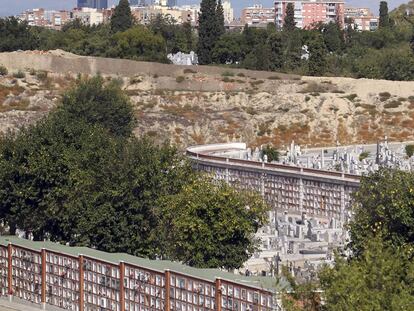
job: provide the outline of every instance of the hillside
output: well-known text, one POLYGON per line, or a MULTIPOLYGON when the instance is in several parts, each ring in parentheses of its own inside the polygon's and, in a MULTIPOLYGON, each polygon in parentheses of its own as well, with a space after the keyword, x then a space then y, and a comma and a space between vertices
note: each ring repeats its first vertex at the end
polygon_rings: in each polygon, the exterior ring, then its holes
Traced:
POLYGON ((137 135, 147 134, 158 140, 168 139, 182 147, 195 144, 212 143, 239 140, 255 145, 270 143, 282 147, 294 140, 304 145, 314 146, 333 145, 338 141, 342 144, 373 142, 386 135, 392 140, 414 140, 414 82, 398 82, 378 80, 339 78, 320 78, 280 75, 273 73, 242 70, 230 70, 218 67, 187 67, 116 60, 116 66, 112 66, 112 60, 72 56, 65 53, 59 55, 28 53, 0 53, 0 63, 9 67, 11 73, 26 68, 25 78, 17 78, 12 76, 0 77, 0 131, 4 132, 38 120, 58 103, 61 93, 73 83, 78 72, 85 74, 103 73, 109 79, 118 79, 131 99, 138 118, 137 135), (46 77, 43 69, 49 72, 46 77))

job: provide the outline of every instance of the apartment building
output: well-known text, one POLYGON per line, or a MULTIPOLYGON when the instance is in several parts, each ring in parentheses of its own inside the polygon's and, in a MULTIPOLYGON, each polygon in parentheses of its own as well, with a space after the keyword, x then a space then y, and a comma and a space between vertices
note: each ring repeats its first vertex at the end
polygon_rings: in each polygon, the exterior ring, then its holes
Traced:
POLYGON ((187 6, 189 7, 176 7, 172 8, 167 6, 152 5, 154 6, 149 6, 131 7, 133 15, 139 24, 147 24, 153 19, 159 15, 172 17, 176 22, 180 24, 185 22, 196 23, 198 20, 199 6, 195 7, 187 6))
POLYGON ((82 8, 80 9, 74 9, 72 13, 74 19, 77 19, 81 20, 83 24, 91 26, 96 25, 102 24, 104 21, 104 15, 101 10, 96 9, 92 8, 82 8))
POLYGON ((37 9, 28 10, 20 14, 19 19, 23 21, 27 21, 30 26, 46 27, 55 29, 59 29, 67 22, 71 19, 71 12, 63 10, 59 11, 50 10, 46 10, 42 8, 35 8, 37 9))
POLYGON ((366 8, 346 7, 345 10, 345 14, 346 24, 349 25, 358 31, 375 31, 378 27, 379 18, 376 16, 374 16, 370 9, 366 8))
POLYGON ((297 28, 307 29, 311 28, 316 24, 321 22, 326 23, 339 21, 343 26, 344 22, 344 0, 279 0, 281 1, 276 0, 274 10, 275 18, 275 22, 278 27, 283 27, 284 19, 286 15, 286 10, 288 3, 293 3, 295 8, 295 18, 297 28))
POLYGON ((243 25, 254 26, 256 26, 260 24, 266 24, 275 22, 275 10, 272 8, 265 8, 261 5, 253 5, 255 6, 244 8, 242 11, 241 17, 241 21, 243 25))

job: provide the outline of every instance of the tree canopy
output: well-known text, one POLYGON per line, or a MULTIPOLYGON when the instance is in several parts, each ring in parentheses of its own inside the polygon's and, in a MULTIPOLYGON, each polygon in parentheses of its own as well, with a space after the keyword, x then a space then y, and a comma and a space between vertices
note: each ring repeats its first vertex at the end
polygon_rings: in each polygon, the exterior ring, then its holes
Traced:
POLYGON ((284 18, 283 29, 287 31, 292 31, 294 30, 296 26, 294 8, 294 3, 290 2, 289 2, 286 7, 285 17, 284 18))
POLYGON ((127 30, 128 29, 132 27, 133 23, 133 17, 131 11, 130 5, 128 0, 120 0, 118 5, 115 8, 113 15, 112 14, 110 25, 111 25, 111 29, 114 33, 127 30))
POLYGON ((256 249, 252 239, 257 230, 267 221, 267 208, 262 197, 258 194, 246 192, 240 193, 223 182, 214 183, 208 178, 199 178, 184 186, 182 193, 165 198, 160 209, 162 221, 162 241, 165 245, 165 250, 167 257, 178 260, 193 266, 208 268, 218 267, 228 269, 240 268, 240 264, 248 260, 256 249))
POLYGON ((386 169, 382 169, 367 177, 363 177, 360 187, 355 196, 354 211, 355 215, 350 226, 351 238, 351 248, 356 256, 362 254, 366 246, 371 239, 375 237, 379 237, 391 243, 391 245, 397 249, 403 249, 409 254, 414 255, 414 174, 401 171, 386 169))
POLYGON ((221 34, 224 27, 224 17, 221 16, 223 13, 221 2, 219 7, 216 0, 202 0, 200 5, 199 26, 199 36, 197 52, 198 54, 200 64, 208 64, 212 62, 212 51, 221 34))
POLYGON ((325 302, 324 310, 329 311, 401 311, 413 309, 414 301, 414 290, 412 286, 414 279, 414 262, 400 250, 393 248, 377 239, 374 239, 367 242, 367 246, 361 257, 347 261, 339 256, 336 259, 334 268, 326 268, 319 274, 325 302))

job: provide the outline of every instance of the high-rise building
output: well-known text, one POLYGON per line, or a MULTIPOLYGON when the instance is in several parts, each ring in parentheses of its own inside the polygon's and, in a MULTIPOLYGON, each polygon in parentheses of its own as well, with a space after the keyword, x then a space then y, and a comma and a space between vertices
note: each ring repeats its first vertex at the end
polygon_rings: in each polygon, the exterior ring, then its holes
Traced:
POLYGON ((261 5, 253 5, 255 6, 245 8, 242 10, 241 19, 242 24, 245 25, 253 26, 263 24, 273 23, 275 19, 275 12, 273 8, 265 8, 261 5))
POLYGON ((346 7, 345 10, 345 14, 346 24, 352 26, 355 30, 360 31, 375 31, 378 27, 378 22, 379 18, 372 13, 368 8, 364 8, 346 7))
POLYGON ((221 2, 223 3, 222 4, 224 13, 224 19, 226 23, 231 23, 234 19, 234 11, 231 5, 231 4, 230 0, 225 0, 221 2))
POLYGON ((275 0, 275 22, 278 27, 282 27, 286 13, 287 3, 293 3, 295 10, 295 17, 296 27, 304 29, 307 28, 312 28, 316 24, 320 22, 325 23, 334 22, 338 22, 342 25, 344 25, 344 0, 275 0))
POLYGON ((78 0, 77 3, 77 7, 80 8, 89 8, 104 9, 108 8, 108 0, 78 0))
POLYGON ((147 1, 143 0, 129 0, 130 5, 133 6, 143 6, 147 5, 147 1))

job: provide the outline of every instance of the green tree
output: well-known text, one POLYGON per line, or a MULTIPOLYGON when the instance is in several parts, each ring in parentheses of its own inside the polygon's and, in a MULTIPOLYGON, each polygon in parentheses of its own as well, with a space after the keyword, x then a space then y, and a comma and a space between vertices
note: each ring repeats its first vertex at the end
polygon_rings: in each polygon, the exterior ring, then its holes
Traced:
POLYGON ((116 33, 113 37, 113 46, 108 52, 108 56, 133 59, 135 60, 148 61, 154 61, 167 62, 166 51, 167 50, 165 41, 161 35, 156 35, 150 30, 144 26, 140 25, 137 25, 123 32, 116 33))
POLYGON ((266 155, 268 160, 268 162, 279 161, 280 154, 278 150, 275 148, 269 145, 266 145, 262 150, 263 155, 266 155))
POLYGON ((241 34, 236 32, 230 32, 223 35, 216 43, 212 52, 212 56, 213 62, 223 64, 234 64, 241 61, 243 57, 242 42, 243 38, 241 34))
POLYGON ((326 47, 329 52, 341 53, 343 51, 344 45, 344 36, 341 27, 338 23, 330 22, 331 23, 320 25, 319 29, 322 34, 324 41, 326 47))
POLYGON ((291 32, 282 32, 283 52, 283 69, 291 72, 297 70, 301 66, 301 62, 302 46, 303 46, 302 39, 302 34, 300 30, 296 29, 291 32))
POLYGON ((166 257, 183 262, 192 266, 203 268, 209 268, 218 267, 228 269, 240 268, 245 261, 251 256, 256 249, 257 245, 252 235, 265 223, 267 207, 260 195, 254 193, 237 191, 223 182, 213 184, 209 178, 199 178, 184 187, 183 191, 174 196, 168 197, 164 200, 160 209, 161 224, 160 225, 162 242, 166 257))
POLYGON ((62 104, 58 109, 57 114, 61 114, 71 120, 82 120, 89 124, 98 124, 107 130, 113 135, 121 137, 128 137, 131 135, 135 120, 132 106, 129 101, 128 97, 124 95, 118 87, 114 84, 104 85, 104 81, 101 77, 78 81, 76 86, 63 95, 62 104))
POLYGON ((217 36, 219 37, 225 33, 225 26, 224 11, 221 0, 218 0, 217 3, 216 13, 217 25, 217 36))
POLYGON ((296 24, 294 14, 294 4, 290 2, 287 5, 284 19, 283 30, 287 31, 291 31, 295 30, 296 26, 296 24))
POLYGON ((0 19, 0 52, 4 52, 20 50, 27 50, 36 49, 38 46, 38 39, 31 30, 30 26, 25 21, 21 22, 14 17, 10 17, 8 18, 0 19))
POLYGON ((321 35, 317 35, 309 42, 309 52, 310 54, 308 63, 309 69, 309 74, 315 76, 320 76, 325 73, 326 65, 326 47, 324 43, 323 39, 321 35))
POLYGON ((401 248, 410 254, 414 254, 414 174, 408 172, 386 169, 382 169, 369 176, 362 178, 360 187, 354 198, 355 202, 353 206, 354 217, 350 225, 351 240, 350 247, 355 256, 360 256, 369 243, 370 240, 378 236, 391 244, 395 248, 401 248))
POLYGON ((199 38, 197 51, 200 64, 210 64, 212 61, 212 52, 215 45, 219 37, 217 26, 217 14, 216 16, 217 5, 216 0, 202 0, 200 5, 199 26, 199 38))
POLYGON ((272 31, 271 31, 267 40, 267 43, 270 49, 270 69, 273 70, 277 70, 282 68, 284 60, 283 49, 283 41, 282 36, 280 32, 272 31))
POLYGON ((393 50, 382 53, 382 60, 380 64, 382 73, 382 78, 389 80, 404 81, 412 81, 414 78, 414 57, 408 50, 404 52, 401 48, 400 50, 393 50))
POLYGON ((405 150, 407 157, 409 157, 409 158, 413 156, 414 154, 414 145, 406 145, 405 150))
POLYGON ((110 22, 112 32, 117 33, 115 32, 120 32, 125 31, 133 26, 133 18, 128 0, 120 0, 118 6, 116 6, 110 22))
POLYGON ((390 26, 390 19, 388 9, 388 5, 386 1, 381 1, 380 4, 379 21, 379 25, 378 23, 379 28, 386 28, 390 26))
POLYGON ((155 34, 163 37, 166 43, 167 47, 167 53, 188 52, 192 51, 193 34, 192 29, 190 23, 184 23, 183 25, 179 25, 175 19, 170 16, 166 16, 159 14, 154 18, 152 19, 149 25, 149 29, 155 34))
POLYGON ((414 265, 411 259, 406 256, 401 250, 391 247, 383 242, 379 238, 368 241, 366 250, 360 258, 347 261, 341 257, 337 257, 334 268, 326 268, 319 275, 322 288, 324 292, 325 303, 324 310, 331 311, 398 311, 411 310, 414 304, 414 291, 412 287, 414 280, 414 265))

